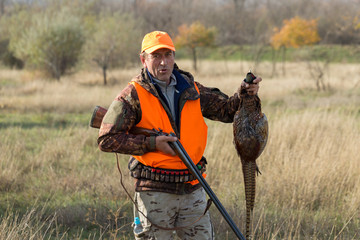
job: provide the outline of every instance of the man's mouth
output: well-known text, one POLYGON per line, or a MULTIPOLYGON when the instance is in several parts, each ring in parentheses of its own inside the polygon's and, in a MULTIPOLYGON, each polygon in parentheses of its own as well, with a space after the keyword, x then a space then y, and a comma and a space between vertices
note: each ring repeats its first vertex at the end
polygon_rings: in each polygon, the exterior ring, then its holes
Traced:
POLYGON ((167 69, 159 69, 158 71, 163 74, 167 72, 169 70, 167 69))

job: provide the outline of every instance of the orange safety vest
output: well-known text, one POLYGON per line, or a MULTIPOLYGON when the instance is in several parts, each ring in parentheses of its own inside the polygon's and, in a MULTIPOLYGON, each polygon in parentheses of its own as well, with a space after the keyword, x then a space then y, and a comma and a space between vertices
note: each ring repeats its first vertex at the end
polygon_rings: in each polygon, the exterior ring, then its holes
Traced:
MULTIPOLYGON (((200 161, 206 147, 207 135, 207 126, 203 118, 200 105, 200 99, 195 100, 187 100, 181 112, 180 125, 180 138, 179 140, 192 160, 196 164, 200 161)), ((132 81, 131 83, 135 86, 139 99, 142 113, 141 121, 135 126, 150 129, 162 129, 165 133, 175 132, 170 123, 168 116, 161 103, 160 100, 137 83, 132 81)), ((132 156, 145 165, 157 168, 174 169, 186 169, 186 166, 178 156, 174 156, 168 155, 159 151, 149 152, 141 156, 132 156)), ((195 86, 197 91, 199 91, 195 84, 195 86)))

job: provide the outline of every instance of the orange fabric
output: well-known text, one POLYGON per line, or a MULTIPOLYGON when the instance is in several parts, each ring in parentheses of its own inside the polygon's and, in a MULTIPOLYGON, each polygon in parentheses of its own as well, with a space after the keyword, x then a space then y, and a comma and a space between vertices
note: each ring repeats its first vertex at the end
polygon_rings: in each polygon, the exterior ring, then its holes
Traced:
MULTIPOLYGON (((198 180, 194 180, 187 183, 190 183, 191 185, 195 185, 199 183, 199 181, 198 180)), ((202 174, 202 175, 204 179, 206 178, 207 174, 205 173, 202 174)))
POLYGON ((151 53, 161 48, 166 48, 175 51, 175 48, 171 38, 170 37, 166 32, 158 31, 153 31, 153 32, 146 34, 143 39, 142 44, 141 52, 151 53))
MULTIPOLYGON (((205 149, 207 137, 207 126, 202 115, 200 105, 200 99, 195 100, 188 100, 185 104, 181 112, 180 127, 180 138, 179 140, 187 152, 196 165, 200 161, 205 149)), ((135 126, 149 129, 160 128, 166 133, 174 132, 167 115, 160 102, 157 98, 147 91, 137 83, 131 82, 135 87, 139 98, 142 111, 142 117, 140 122, 135 126)), ((132 156, 145 165, 157 168, 174 169, 186 169, 186 167, 182 161, 178 156, 171 156, 158 151, 147 153, 141 156, 132 156)))

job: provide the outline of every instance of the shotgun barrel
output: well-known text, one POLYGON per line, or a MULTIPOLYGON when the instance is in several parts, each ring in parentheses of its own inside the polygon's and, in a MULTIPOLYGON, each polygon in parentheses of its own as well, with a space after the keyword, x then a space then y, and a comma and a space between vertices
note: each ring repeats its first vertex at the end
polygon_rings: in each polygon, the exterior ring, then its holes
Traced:
MULTIPOLYGON (((180 158, 189 170, 196 178, 202 186, 210 198, 214 203, 220 212, 231 228, 237 237, 242 240, 246 240, 245 238, 238 228, 217 197, 199 171, 196 166, 187 153, 182 145, 178 139, 176 142, 169 142, 169 144, 180 158)), ((176 137, 175 133, 171 133, 168 135, 176 137)))

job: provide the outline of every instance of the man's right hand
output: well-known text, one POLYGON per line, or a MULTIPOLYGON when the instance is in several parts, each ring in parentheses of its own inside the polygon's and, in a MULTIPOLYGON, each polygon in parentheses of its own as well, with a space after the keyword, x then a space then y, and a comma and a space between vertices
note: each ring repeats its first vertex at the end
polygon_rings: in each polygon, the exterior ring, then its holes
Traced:
POLYGON ((174 156, 176 155, 175 151, 172 149, 168 143, 169 142, 176 142, 177 140, 177 138, 176 137, 168 136, 156 136, 155 140, 156 142, 156 150, 157 150, 169 155, 174 156))

